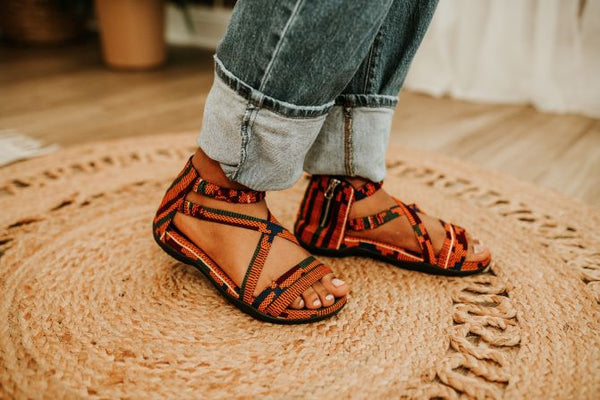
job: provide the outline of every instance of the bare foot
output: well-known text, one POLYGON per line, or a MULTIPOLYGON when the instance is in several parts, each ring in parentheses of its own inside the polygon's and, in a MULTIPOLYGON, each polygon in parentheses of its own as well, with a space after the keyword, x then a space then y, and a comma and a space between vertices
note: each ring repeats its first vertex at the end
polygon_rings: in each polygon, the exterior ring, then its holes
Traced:
MULTIPOLYGON (((359 231, 351 231, 352 236, 371 239, 401 247, 419 254, 421 249, 413 230, 406 216, 402 216, 386 223, 374 229, 359 231)), ((381 189, 372 195, 353 204, 348 217, 352 218, 361 217, 377 213, 397 204, 392 197, 385 190, 381 189)), ((436 255, 440 252, 446 237, 446 233, 439 219, 424 214, 418 213, 428 232, 432 242, 436 255)), ((466 261, 478 262, 490 258, 490 251, 477 239, 472 238, 467 234, 469 245, 466 261)), ((361 178, 349 178, 348 180, 354 187, 359 187, 368 181, 361 178)))
MULTIPOLYGON (((241 285, 260 237, 260 232, 198 219, 177 212, 173 220, 176 227, 180 230, 217 263, 237 285, 241 285)), ((257 284, 254 295, 256 296, 271 283, 311 254, 299 246, 283 238, 275 237, 257 284)), ((328 274, 308 289, 289 306, 296 309, 315 309, 332 305, 337 297, 342 297, 349 292, 350 286, 333 274, 328 274)), ((220 201, 191 192, 187 196, 187 200, 203 206, 230 211, 263 219, 268 218, 268 208, 265 200, 249 204, 239 204, 220 201)), ((245 187, 228 180, 218 164, 209 158, 199 149, 194 156, 192 162, 204 179, 219 186, 240 189, 245 187)))

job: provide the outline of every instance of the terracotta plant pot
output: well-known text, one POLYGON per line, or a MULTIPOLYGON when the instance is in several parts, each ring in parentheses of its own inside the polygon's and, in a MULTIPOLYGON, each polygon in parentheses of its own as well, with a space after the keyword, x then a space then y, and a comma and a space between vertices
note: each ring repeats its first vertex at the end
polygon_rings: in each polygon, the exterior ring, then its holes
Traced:
POLYGON ((95 0, 96 11, 101 37, 104 60, 110 67, 122 69, 147 69, 157 67, 165 61, 166 49, 164 31, 164 0, 95 0))

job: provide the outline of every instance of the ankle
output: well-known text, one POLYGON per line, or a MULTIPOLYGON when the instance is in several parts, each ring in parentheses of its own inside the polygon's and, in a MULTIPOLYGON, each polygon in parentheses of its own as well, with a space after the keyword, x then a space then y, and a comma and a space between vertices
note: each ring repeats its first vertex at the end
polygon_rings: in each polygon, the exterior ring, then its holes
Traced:
MULTIPOLYGON (((192 158, 192 164, 204 181, 225 190, 225 195, 229 194, 228 189, 240 190, 244 191, 253 192, 252 190, 242 185, 227 178, 219 163, 211 158, 200 148, 198 148, 192 158)), ((231 211, 240 212, 260 218, 265 218, 267 214, 268 209, 264 198, 257 201, 236 203, 235 201, 231 202, 205 195, 203 193, 192 190, 186 194, 185 199, 192 203, 207 207, 231 211)))
POLYGON ((268 213, 268 209, 265 199, 254 203, 231 203, 211 198, 195 192, 189 192, 186 196, 186 200, 201 206, 223 210, 228 211, 237 212, 259 218, 266 218, 268 213))
POLYGON ((199 147, 192 158, 192 164, 201 174, 202 179, 221 187, 236 189, 248 189, 248 188, 238 183, 231 180, 226 176, 219 163, 211 158, 199 147))
POLYGON ((351 177, 347 176, 346 178, 345 176, 345 180, 351 184, 354 188, 358 188, 369 182, 369 180, 368 179, 356 176, 351 177))

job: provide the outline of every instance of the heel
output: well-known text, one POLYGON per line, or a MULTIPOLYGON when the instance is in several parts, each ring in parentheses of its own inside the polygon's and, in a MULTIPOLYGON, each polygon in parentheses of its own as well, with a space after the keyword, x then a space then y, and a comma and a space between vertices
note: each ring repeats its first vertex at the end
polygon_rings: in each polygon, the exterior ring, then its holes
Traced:
POLYGON ((181 262, 186 264, 193 265, 188 259, 184 257, 178 252, 173 248, 164 242, 163 238, 158 237, 157 235, 153 235, 153 237, 155 241, 162 250, 170 256, 181 262))
POLYGON ((354 196, 354 191, 350 184, 341 177, 318 175, 314 175, 309 182, 302 201, 294 227, 294 232, 300 243, 306 248, 315 253, 320 253, 321 250, 336 250, 340 249, 350 209, 354 196))
POLYGON ((181 207, 187 193, 191 191, 196 182, 198 181, 199 175, 192 164, 192 158, 190 157, 185 166, 168 188, 156 213, 153 223, 153 233, 155 240, 160 241, 163 237, 173 218, 176 213, 181 207))

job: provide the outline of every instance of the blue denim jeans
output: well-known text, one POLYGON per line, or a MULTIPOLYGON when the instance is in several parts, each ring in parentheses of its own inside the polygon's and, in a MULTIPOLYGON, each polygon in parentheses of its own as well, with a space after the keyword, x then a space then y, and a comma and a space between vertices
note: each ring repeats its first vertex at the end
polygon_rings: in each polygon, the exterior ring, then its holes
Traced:
POLYGON ((385 177, 385 156, 394 108, 409 66, 431 20, 437 0, 240 0, 236 5, 226 33, 216 51, 214 83, 207 99, 202 129, 197 143, 209 157, 219 162, 226 175, 232 180, 256 190, 277 190, 291 187, 300 177, 303 170, 313 174, 360 176, 377 182, 385 177))

